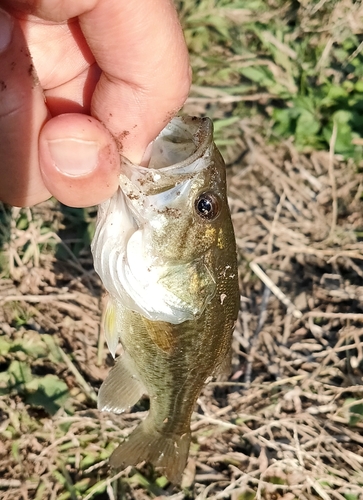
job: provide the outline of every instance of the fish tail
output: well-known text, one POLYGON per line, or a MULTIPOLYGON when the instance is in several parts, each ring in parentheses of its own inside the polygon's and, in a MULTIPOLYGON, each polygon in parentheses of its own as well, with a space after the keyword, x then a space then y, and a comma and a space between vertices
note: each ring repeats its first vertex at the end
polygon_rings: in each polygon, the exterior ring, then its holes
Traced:
POLYGON ((190 431, 181 435, 165 434, 159 431, 152 425, 147 417, 113 453, 110 458, 110 466, 117 468, 124 468, 130 465, 134 466, 143 461, 147 461, 151 463, 156 467, 160 467, 168 479, 174 484, 180 483, 183 471, 186 465, 190 445, 191 437, 190 431))

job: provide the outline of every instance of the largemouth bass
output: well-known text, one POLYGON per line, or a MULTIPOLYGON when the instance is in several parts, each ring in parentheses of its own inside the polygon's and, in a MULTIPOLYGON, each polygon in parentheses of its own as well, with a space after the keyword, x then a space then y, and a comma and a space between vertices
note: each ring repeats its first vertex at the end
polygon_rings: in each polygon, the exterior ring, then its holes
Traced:
POLYGON ((179 483, 186 464, 191 440, 190 422, 195 403, 207 379, 225 370, 230 356, 231 338, 239 307, 239 297, 235 238, 227 202, 225 167, 223 160, 213 141, 211 120, 205 118, 178 117, 173 119, 154 141, 149 168, 136 166, 123 157, 119 191, 112 198, 100 206, 92 248, 95 268, 109 294, 103 325, 107 341, 113 357, 120 339, 124 351, 100 388, 98 406, 100 410, 120 413, 137 403, 144 393, 150 397, 150 409, 147 417, 114 452, 110 459, 110 466, 121 468, 147 461, 160 468, 171 482, 179 483))

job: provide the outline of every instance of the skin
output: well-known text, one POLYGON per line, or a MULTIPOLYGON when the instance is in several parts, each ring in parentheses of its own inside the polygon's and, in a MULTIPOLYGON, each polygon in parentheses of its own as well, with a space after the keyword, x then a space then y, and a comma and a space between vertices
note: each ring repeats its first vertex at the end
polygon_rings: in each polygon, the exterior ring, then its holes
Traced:
POLYGON ((69 206, 86 206, 100 203, 111 196, 117 188, 121 153, 135 163, 147 165, 149 144, 183 105, 190 87, 190 75, 188 53, 175 9, 171 0, 139 0, 135 3, 124 0, 0 0, 0 45, 0 200, 16 206, 32 205, 53 196, 69 206), (6 33, 11 40, 6 44, 6 33))

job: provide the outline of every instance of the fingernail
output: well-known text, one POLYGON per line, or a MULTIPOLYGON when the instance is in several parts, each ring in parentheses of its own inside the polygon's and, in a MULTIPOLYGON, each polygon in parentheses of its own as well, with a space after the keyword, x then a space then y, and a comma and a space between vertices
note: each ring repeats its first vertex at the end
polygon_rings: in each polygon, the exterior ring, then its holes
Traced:
POLYGON ((9 45, 11 41, 13 28, 13 21, 11 16, 4 10, 0 9, 0 53, 6 50, 9 45))
POLYGON ((99 156, 99 145, 97 142, 84 140, 73 138, 64 138, 58 139, 48 140, 48 146, 50 154, 54 162, 55 166, 61 173, 73 176, 85 175, 90 173, 97 167, 99 156))

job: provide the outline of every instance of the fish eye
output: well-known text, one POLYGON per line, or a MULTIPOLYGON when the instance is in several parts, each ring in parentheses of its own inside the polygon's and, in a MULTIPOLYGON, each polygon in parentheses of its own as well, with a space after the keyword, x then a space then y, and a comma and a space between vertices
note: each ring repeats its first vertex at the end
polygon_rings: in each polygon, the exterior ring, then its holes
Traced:
POLYGON ((220 201, 218 197, 214 193, 210 192, 206 192, 200 194, 195 201, 195 209, 198 215, 203 218, 209 220, 213 220, 219 215, 220 211, 220 201))

